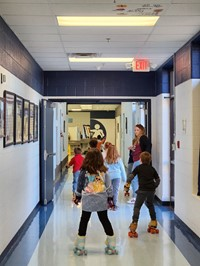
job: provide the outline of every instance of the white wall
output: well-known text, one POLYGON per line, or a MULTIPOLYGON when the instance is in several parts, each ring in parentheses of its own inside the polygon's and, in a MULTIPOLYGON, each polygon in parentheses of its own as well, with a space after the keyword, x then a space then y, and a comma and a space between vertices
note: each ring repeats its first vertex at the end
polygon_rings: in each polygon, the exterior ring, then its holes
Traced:
POLYGON ((154 100, 154 104, 152 104, 153 108, 152 107, 153 113, 153 119, 152 123, 154 126, 152 132, 152 159, 153 157, 152 164, 156 169, 161 179, 161 183, 157 189, 156 193, 160 200, 165 201, 170 201, 170 116, 169 118, 170 110, 170 100, 168 94, 159 94, 154 100))
POLYGON ((175 155, 175 214, 196 233, 200 238, 200 197, 197 197, 197 184, 198 166, 200 142, 200 80, 190 80, 181 84, 175 88, 176 110, 176 143, 180 140, 180 149, 176 146, 175 155))
POLYGON ((122 102, 121 105, 121 145, 121 156, 123 159, 124 165, 127 166, 128 162, 129 154, 128 147, 132 144, 133 134, 133 129, 134 125, 132 124, 133 118, 132 119, 133 114, 132 109, 132 102, 122 102), (127 119, 127 132, 126 129, 126 117, 127 119))
POLYGON ((56 166, 60 165, 60 162, 64 160, 68 153, 68 116, 66 113, 66 103, 55 103, 54 116, 54 136, 55 144, 54 148, 56 152, 56 156, 54 156, 54 166, 56 169, 56 166), (65 128, 64 127, 64 120, 65 122, 65 128), (64 128, 65 130, 65 132, 64 133, 64 128))
MULTIPOLYGON (((14 236, 37 204, 39 200, 39 141, 22 144, 14 145, 3 148, 3 138, 0 138, 0 212, 0 254, 4 250, 14 236)), ((0 73, 6 74, 6 82, 0 85, 0 96, 3 97, 3 91, 6 90, 13 92, 38 105, 41 98, 41 95, 22 82, 6 70, 0 66, 0 73)))
POLYGON ((90 125, 90 112, 69 112, 68 114, 69 118, 72 118, 73 120, 73 122, 72 123, 68 123, 68 127, 71 127, 78 126, 80 131, 85 139, 83 127, 83 125, 90 125))

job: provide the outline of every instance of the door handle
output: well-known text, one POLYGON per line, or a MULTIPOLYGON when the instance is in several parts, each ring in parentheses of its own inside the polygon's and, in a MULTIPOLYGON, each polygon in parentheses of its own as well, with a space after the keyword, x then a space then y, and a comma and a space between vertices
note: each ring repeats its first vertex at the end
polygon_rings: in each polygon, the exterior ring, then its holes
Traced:
POLYGON ((55 153, 47 153, 47 157, 55 156, 57 154, 55 153))
POLYGON ((46 161, 48 157, 55 156, 57 154, 52 152, 53 153, 47 153, 46 149, 45 151, 44 149, 44 160, 46 161))

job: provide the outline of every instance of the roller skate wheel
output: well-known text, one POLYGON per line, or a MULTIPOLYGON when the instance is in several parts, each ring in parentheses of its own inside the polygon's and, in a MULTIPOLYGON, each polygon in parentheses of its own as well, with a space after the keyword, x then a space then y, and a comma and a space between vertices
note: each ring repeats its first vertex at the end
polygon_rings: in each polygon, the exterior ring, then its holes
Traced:
POLYGON ((110 255, 112 254, 112 250, 110 249, 108 249, 107 254, 110 255))
POLYGON ((138 233, 136 232, 130 232, 132 231, 128 232, 128 236, 131 238, 137 238, 138 237, 138 233))
POLYGON ((79 256, 83 255, 87 255, 87 250, 80 250, 76 248, 74 248, 74 254, 78 255, 79 256))
POLYGON ((147 231, 152 234, 158 234, 159 233, 159 229, 155 228, 148 228, 147 231))

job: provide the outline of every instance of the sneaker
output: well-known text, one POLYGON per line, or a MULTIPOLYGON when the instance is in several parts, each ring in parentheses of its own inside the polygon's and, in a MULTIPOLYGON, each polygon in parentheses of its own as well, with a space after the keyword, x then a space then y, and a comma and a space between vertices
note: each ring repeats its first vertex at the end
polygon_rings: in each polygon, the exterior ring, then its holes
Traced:
POLYGON ((128 201, 126 202, 129 204, 134 204, 136 199, 134 198, 133 198, 128 201))

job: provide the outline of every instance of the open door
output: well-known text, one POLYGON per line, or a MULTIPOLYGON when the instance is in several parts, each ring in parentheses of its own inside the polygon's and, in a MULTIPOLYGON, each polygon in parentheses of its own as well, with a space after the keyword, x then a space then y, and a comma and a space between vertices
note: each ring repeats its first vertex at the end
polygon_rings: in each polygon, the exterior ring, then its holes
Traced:
POLYGON ((54 104, 50 101, 44 100, 43 99, 41 103, 40 130, 40 157, 41 162, 40 167, 41 167, 40 186, 40 200, 41 204, 46 205, 51 201, 52 201, 54 193, 54 186, 53 175, 54 169, 53 156, 57 154, 53 151, 54 145, 53 133, 54 119, 54 104))

